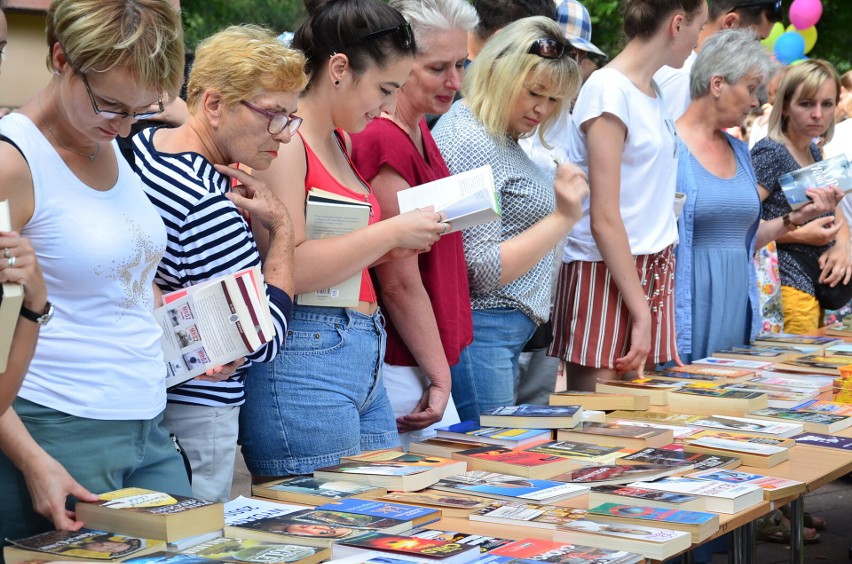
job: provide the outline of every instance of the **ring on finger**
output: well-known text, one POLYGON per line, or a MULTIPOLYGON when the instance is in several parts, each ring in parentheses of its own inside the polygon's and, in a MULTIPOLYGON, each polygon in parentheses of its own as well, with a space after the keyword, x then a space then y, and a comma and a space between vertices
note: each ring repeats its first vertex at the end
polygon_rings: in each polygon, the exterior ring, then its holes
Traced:
POLYGON ((12 257, 7 258, 7 267, 10 268, 15 268, 16 264, 16 257, 14 256, 10 256, 12 257))
POLYGON ((10 259, 11 255, 9 248, 4 248, 4 257, 8 259, 9 257, 10 259))

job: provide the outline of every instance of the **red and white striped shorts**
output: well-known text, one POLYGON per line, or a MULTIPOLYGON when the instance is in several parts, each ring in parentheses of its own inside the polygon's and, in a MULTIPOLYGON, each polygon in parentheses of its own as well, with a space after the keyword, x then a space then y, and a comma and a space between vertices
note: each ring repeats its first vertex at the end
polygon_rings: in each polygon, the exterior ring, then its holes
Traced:
MULTIPOLYGON (((554 338, 547 354, 579 365, 588 367, 614 369, 615 360, 625 355, 629 349, 629 338, 632 318, 608 269, 603 261, 595 262, 577 261, 563 264, 560 271, 553 314, 554 338)), ((672 246, 657 253, 635 256, 635 264, 651 313, 652 321, 651 350, 646 363, 661 363, 674 359, 676 347, 674 304, 674 279, 675 261, 672 246)))

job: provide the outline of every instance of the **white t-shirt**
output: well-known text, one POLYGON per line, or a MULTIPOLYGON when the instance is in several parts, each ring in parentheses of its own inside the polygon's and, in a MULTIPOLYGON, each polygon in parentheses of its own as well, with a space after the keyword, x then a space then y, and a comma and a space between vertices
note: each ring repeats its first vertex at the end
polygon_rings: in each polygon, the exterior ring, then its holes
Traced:
MULTIPOLYGON (((850 160, 852 160, 852 118, 850 118, 836 124, 834 134, 831 142, 825 145, 824 150, 825 158, 829 158, 845 153, 850 160)), ((840 201, 840 206, 848 223, 852 224, 852 196, 848 194, 840 201)))
POLYGON ((34 124, 25 115, 14 113, 0 120, 0 131, 16 142, 28 159, 33 180, 34 213, 21 232, 33 244, 55 312, 53 319, 41 328, 37 348, 20 391, 20 397, 64 413, 97 420, 150 420, 164 410, 166 402, 165 370, 160 341, 163 332, 153 316, 153 277, 166 245, 165 225, 141 188, 140 181, 120 153, 116 142, 103 143, 101 159, 106 151, 114 151, 118 162, 118 177, 114 187, 104 191, 95 190, 77 178, 34 124))
MULTIPOLYGON (((616 70, 605 68, 593 73, 582 89, 573 111, 570 127, 571 138, 568 147, 570 161, 588 172, 588 151, 586 135, 580 128, 582 124, 605 113, 613 115, 626 125, 627 133, 621 157, 621 177, 620 208, 632 255, 646 255, 656 253, 677 242, 678 236, 673 206, 675 193, 677 158, 676 152, 677 142, 674 124, 668 117, 662 100, 658 97, 651 97, 642 92, 626 77, 616 70)), ((583 216, 568 236, 563 258, 564 262, 603 260, 590 230, 589 203, 588 197, 583 204, 583 216)), ((594 195, 594 183, 591 188, 594 195)))
POLYGON ((690 75, 691 69, 697 57, 697 53, 693 50, 685 61, 682 67, 678 69, 667 66, 663 66, 655 73, 654 78, 662 92, 670 116, 675 122, 684 114, 691 101, 690 90, 690 75))

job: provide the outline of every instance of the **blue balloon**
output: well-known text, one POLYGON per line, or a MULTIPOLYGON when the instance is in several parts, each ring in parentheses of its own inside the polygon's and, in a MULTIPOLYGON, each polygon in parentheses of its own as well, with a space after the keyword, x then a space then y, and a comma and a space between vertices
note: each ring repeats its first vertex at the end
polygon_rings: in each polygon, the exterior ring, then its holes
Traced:
POLYGON ((778 61, 786 65, 803 58, 805 51, 805 40, 799 33, 793 32, 784 32, 776 41, 774 47, 774 53, 778 61))

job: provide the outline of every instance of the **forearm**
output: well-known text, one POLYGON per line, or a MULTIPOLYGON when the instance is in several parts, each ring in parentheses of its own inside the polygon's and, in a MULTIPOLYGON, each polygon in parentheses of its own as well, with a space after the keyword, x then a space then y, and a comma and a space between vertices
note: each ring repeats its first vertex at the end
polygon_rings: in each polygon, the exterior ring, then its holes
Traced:
POLYGON ((556 214, 550 214, 523 232, 500 244, 500 274, 499 285, 504 286, 514 281, 528 272, 569 233, 572 225, 556 214))
MULTIPOLYGON (((0 376, 0 413, 4 412, 15 398, 22 382, 28 370, 29 365, 35 351, 40 327, 35 323, 26 319, 19 317, 15 328, 6 369, 0 376)), ((30 308, 34 311, 43 311, 44 303, 40 309, 30 308)))
POLYGON ((294 280, 295 263, 294 240, 292 225, 288 222, 275 232, 269 234, 268 243, 268 251, 263 262, 262 270, 267 283, 281 289, 290 296, 294 296, 295 287, 294 280))
POLYGON ((21 421, 14 409, 7 409, 0 419, 0 449, 20 471, 26 474, 30 465, 35 464, 48 455, 35 441, 21 421))

